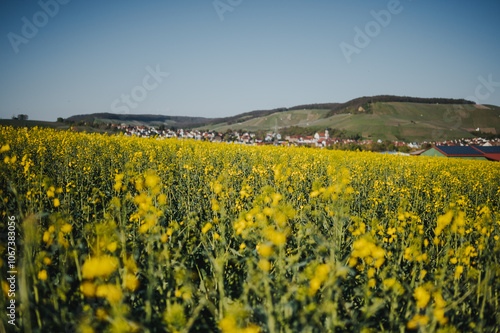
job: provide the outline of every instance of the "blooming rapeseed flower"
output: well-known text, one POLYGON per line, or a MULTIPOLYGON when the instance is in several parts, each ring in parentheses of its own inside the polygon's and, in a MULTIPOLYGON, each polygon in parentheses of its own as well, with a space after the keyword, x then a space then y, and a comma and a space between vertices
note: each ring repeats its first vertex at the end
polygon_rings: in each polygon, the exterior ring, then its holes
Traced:
POLYGON ((104 256, 89 258, 86 260, 82 267, 82 274, 83 278, 88 279, 92 279, 96 277, 107 277, 113 273, 118 267, 118 260, 114 257, 108 255, 104 255, 104 256))
POLYGON ((96 288, 94 284, 95 283, 93 283, 89 281, 85 281, 81 284, 80 289, 81 291, 85 297, 94 297, 96 288))
POLYGON ((204 227, 202 229, 202 233, 205 234, 212 228, 212 224, 209 222, 210 223, 206 223, 204 227))
POLYGON ((105 298, 112 304, 116 304, 121 301, 121 300, 123 296, 122 290, 115 285, 111 284, 103 284, 105 285, 100 285, 97 287, 95 295, 98 297, 105 298))
POLYGON ((44 268, 43 270, 39 271, 38 275, 38 279, 43 281, 47 280, 47 272, 44 268))
POLYGON ((257 252, 263 257, 268 257, 272 255, 274 251, 272 246, 264 244, 260 244, 258 245, 257 246, 257 252))
POLYGON ((430 293, 428 292, 426 288, 425 288, 421 286, 415 289, 414 293, 414 297, 416 301, 419 308, 424 309, 427 305, 431 297, 430 293))

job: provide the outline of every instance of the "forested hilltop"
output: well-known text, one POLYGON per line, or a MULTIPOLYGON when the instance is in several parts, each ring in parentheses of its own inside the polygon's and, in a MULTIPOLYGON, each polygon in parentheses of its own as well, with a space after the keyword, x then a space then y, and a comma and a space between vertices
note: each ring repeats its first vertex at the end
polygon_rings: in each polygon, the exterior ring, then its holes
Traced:
POLYGON ((371 112, 371 104, 382 102, 386 103, 391 102, 417 103, 426 104, 444 104, 467 105, 472 105, 476 103, 463 99, 439 98, 423 98, 403 96, 383 95, 379 95, 377 96, 356 98, 345 103, 335 105, 331 107, 327 117, 342 113, 371 112))

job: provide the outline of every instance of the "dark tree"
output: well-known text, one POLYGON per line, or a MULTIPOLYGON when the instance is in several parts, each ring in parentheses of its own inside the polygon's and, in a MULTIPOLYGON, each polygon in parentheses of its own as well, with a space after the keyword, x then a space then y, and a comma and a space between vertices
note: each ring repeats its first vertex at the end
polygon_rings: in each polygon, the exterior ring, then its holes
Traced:
POLYGON ((18 120, 25 121, 29 119, 27 118, 29 118, 27 114, 20 114, 16 116, 15 115, 13 116, 12 117, 13 120, 18 120))

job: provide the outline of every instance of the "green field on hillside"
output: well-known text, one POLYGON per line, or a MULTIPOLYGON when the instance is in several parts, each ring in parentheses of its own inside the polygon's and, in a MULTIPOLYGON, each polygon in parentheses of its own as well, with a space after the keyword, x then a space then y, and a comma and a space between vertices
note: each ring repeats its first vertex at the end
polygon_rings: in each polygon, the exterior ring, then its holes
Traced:
POLYGON ((232 124, 223 123, 211 126, 209 129, 222 132, 228 129, 237 130, 243 129, 249 131, 278 129, 290 126, 309 127, 323 129, 327 127, 345 131, 349 134, 359 134, 365 138, 377 140, 403 140, 408 142, 415 141, 436 141, 474 137, 470 132, 479 128, 481 132, 500 133, 500 108, 495 106, 456 105, 450 104, 434 104, 391 102, 384 103, 380 102, 372 104, 369 112, 356 114, 344 113, 325 118, 329 110, 301 110, 275 113, 265 117, 261 117, 238 123, 232 124))
POLYGON ((391 103, 376 103, 372 105, 371 112, 367 114, 343 114, 328 118, 312 123, 311 126, 320 126, 346 130, 348 132, 358 133, 367 138, 373 139, 414 141, 455 139, 473 137, 470 132, 478 128, 484 132, 500 133, 500 108, 492 106, 487 109, 482 109, 472 105, 444 105, 395 102, 391 103))
POLYGON ((208 129, 221 132, 228 130, 226 129, 239 130, 243 129, 248 131, 267 130, 272 130, 277 127, 279 129, 285 127, 295 126, 308 127, 312 123, 326 116, 329 110, 312 109, 310 110, 298 110, 282 112, 277 112, 267 116, 250 119, 242 122, 231 124, 223 123, 202 127, 202 129, 208 129))

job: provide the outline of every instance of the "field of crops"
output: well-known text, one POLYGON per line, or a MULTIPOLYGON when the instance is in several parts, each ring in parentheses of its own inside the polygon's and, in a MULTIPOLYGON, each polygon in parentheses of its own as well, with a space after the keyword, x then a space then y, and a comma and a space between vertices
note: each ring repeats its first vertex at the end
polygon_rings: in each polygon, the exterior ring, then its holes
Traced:
POLYGON ((3 327, 10 331, 8 312, 9 297, 7 231, 12 215, 16 223, 16 325, 24 332, 342 332, 416 331, 425 332, 498 332, 500 328, 500 168, 498 163, 434 158, 389 156, 369 153, 274 147, 254 147, 186 141, 114 137, 41 129, 18 129, 0 127, 0 183, 1 213, 0 274, 3 292, 0 303, 3 327))

